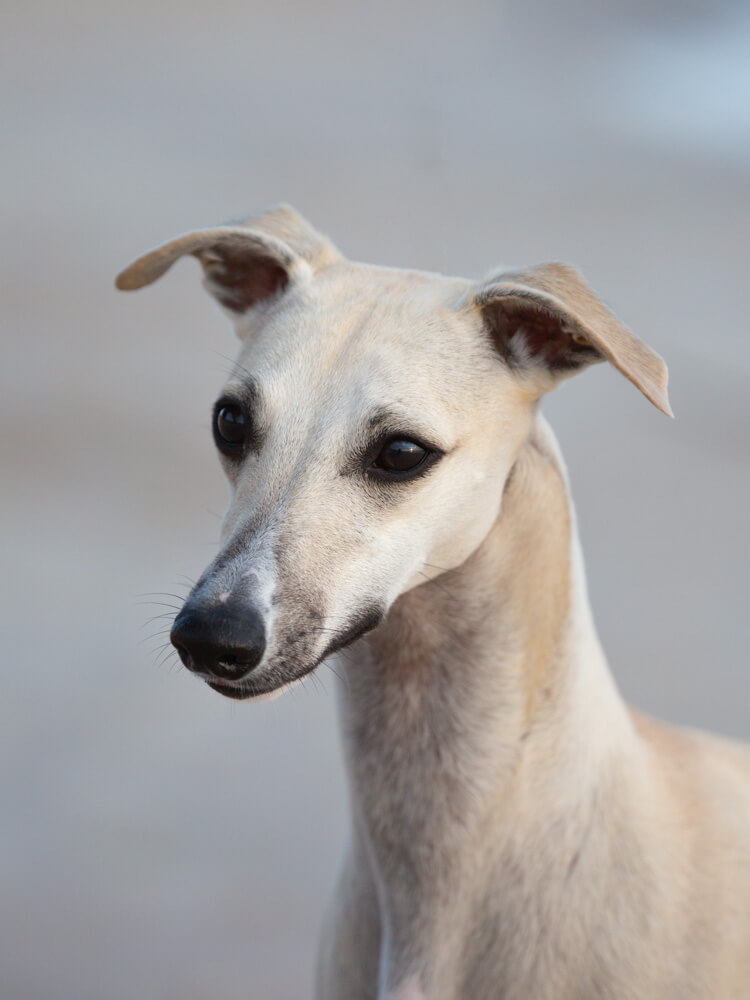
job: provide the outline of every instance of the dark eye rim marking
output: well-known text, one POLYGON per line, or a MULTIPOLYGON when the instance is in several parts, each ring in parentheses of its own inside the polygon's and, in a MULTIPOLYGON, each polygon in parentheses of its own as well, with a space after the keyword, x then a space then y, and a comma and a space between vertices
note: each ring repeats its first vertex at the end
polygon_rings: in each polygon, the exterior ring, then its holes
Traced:
POLYGON ((445 452, 440 448, 428 442, 418 434, 411 431, 390 429, 382 432, 368 447, 363 456, 364 471, 369 479, 385 484, 412 481, 422 477, 444 456, 445 452), (382 468, 375 464, 384 449, 396 441, 406 441, 425 451, 420 463, 409 469, 397 470, 382 468))

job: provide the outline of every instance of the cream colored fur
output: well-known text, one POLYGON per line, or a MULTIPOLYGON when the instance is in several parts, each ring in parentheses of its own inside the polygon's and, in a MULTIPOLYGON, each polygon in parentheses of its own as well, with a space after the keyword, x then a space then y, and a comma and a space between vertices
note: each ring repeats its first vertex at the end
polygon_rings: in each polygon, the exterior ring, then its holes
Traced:
POLYGON ((542 394, 587 362, 609 359, 660 408, 668 412, 664 363, 606 310, 573 269, 557 264, 501 273, 481 283, 350 263, 291 209, 283 207, 252 219, 182 237, 137 261, 117 281, 125 289, 149 284, 186 252, 202 259, 209 288, 227 307, 244 344, 225 391, 240 397, 253 377, 263 444, 240 464, 226 465, 233 491, 221 551, 195 590, 207 602, 235 593, 265 609, 268 644, 262 663, 237 693, 263 696, 292 683, 323 656, 332 636, 364 608, 378 607, 386 618, 340 662, 340 712, 352 808, 351 840, 322 938, 317 987, 318 1000, 735 1000, 750 998, 750 751, 737 743, 666 727, 629 710, 616 690, 592 622, 567 479, 552 433, 537 409, 542 394), (422 479, 379 493, 348 462, 355 436, 384 410, 446 453, 422 479))

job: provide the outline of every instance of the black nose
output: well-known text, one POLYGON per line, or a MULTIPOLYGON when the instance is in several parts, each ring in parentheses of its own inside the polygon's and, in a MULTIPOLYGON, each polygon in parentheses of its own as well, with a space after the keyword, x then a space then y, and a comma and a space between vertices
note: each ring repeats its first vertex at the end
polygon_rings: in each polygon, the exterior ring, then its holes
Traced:
POLYGON ((252 606, 238 602, 222 604, 215 601, 206 603, 189 599, 178 614, 171 631, 170 638, 184 665, 192 671, 224 680, 239 681, 261 662, 265 649, 265 631, 262 617, 252 606))

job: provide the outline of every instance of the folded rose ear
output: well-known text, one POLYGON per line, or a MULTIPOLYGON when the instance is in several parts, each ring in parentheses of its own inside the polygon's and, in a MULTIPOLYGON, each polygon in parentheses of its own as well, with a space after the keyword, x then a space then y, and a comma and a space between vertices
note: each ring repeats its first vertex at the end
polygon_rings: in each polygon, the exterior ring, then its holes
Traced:
POLYGON ((479 308, 503 357, 514 367, 532 369, 544 374, 542 392, 552 388, 558 379, 566 377, 592 363, 608 360, 637 387, 651 402, 668 415, 672 415, 667 395, 667 368, 662 358, 634 335, 597 297, 574 267, 559 263, 545 263, 528 269, 504 272, 488 280, 475 289, 471 301, 479 308))
POLYGON ((226 308, 241 315, 253 306, 282 292, 293 278, 298 278, 333 261, 339 256, 333 245, 289 206, 282 205, 261 214, 222 226, 194 231, 173 239, 137 259, 118 275, 115 285, 122 290, 133 290, 146 286, 161 277, 180 257, 190 254, 199 259, 204 269, 206 287, 226 308))

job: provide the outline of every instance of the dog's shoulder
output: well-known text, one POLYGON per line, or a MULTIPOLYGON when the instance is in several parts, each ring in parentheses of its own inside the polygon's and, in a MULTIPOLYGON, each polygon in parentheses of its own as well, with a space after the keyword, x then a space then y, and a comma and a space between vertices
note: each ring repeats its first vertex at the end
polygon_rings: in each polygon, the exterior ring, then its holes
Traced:
POLYGON ((741 858, 750 892, 750 745, 697 730, 673 726, 654 720, 642 713, 631 710, 636 728, 644 742, 666 796, 674 799, 679 804, 677 812, 689 826, 706 851, 710 844, 720 852, 729 848, 736 858, 741 858))

